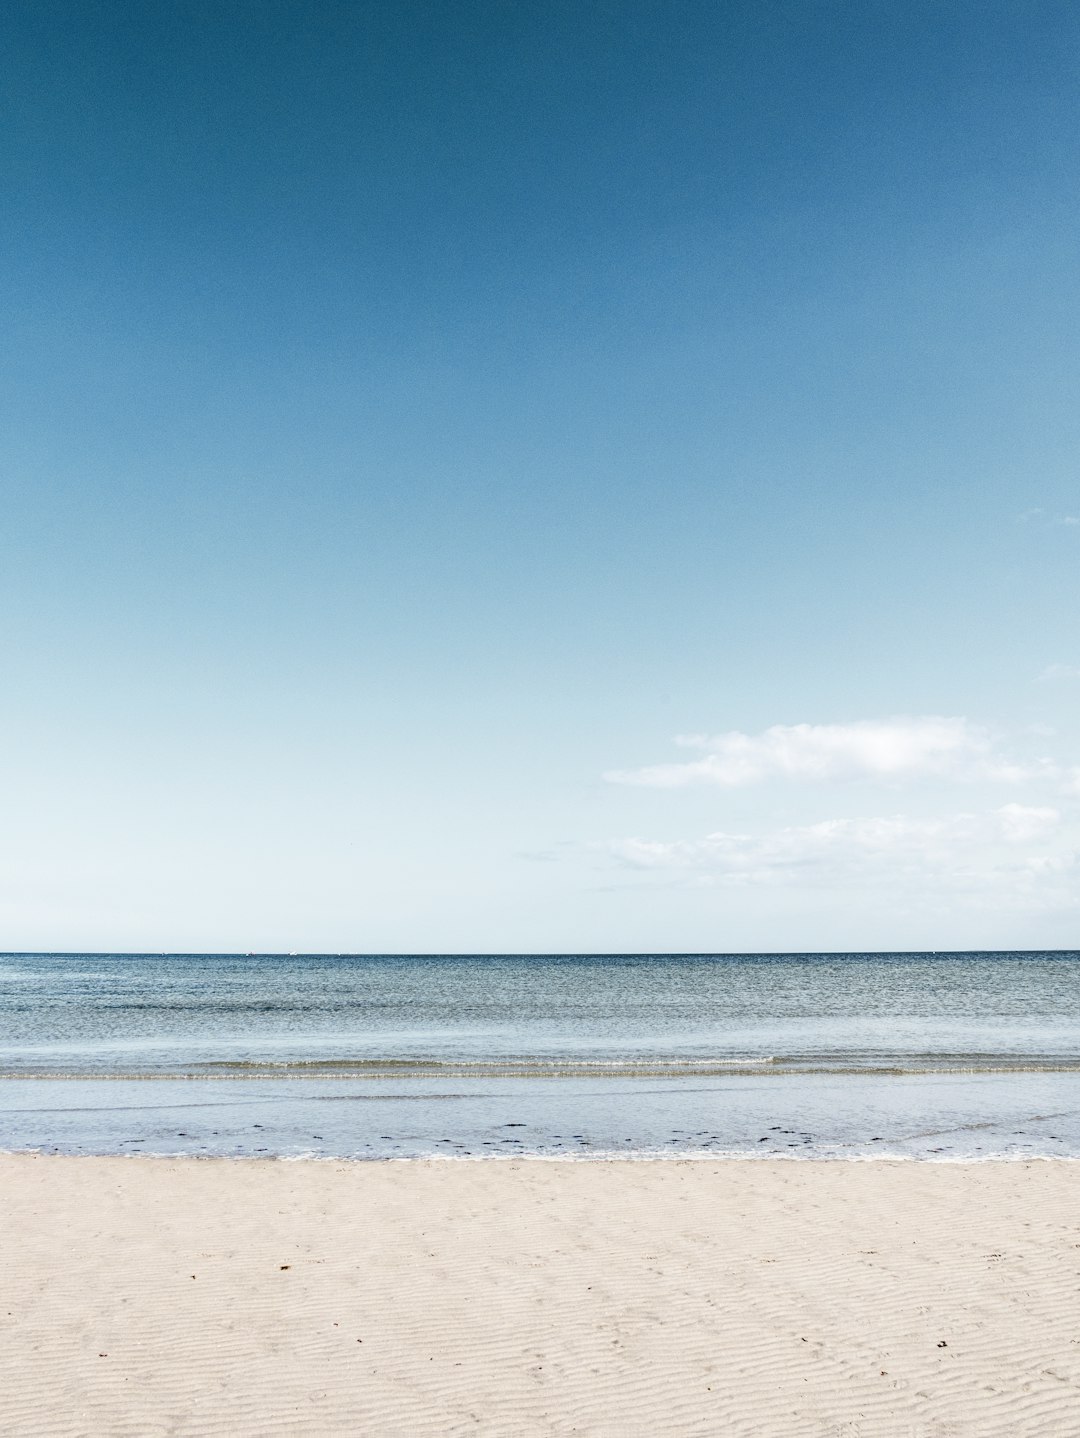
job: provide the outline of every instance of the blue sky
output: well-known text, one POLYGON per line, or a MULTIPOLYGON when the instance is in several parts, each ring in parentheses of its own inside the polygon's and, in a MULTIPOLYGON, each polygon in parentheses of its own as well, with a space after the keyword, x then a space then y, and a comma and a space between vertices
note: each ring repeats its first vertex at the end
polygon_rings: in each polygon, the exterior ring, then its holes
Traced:
POLYGON ((3 14, 2 421, 0 947, 396 950, 661 950, 1073 946, 1080 917, 1080 595, 1078 154, 1080 15, 1066 3, 459 3, 14 3, 3 14))

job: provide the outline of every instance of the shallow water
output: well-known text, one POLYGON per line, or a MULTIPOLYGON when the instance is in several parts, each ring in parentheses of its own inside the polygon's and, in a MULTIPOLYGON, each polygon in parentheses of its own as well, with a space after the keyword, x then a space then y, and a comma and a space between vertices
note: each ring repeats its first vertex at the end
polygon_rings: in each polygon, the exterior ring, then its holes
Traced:
POLYGON ((1080 954, 671 956, 0 956, 0 1148, 56 1151, 349 1156, 687 1154, 952 1157, 1080 1156, 1080 954))

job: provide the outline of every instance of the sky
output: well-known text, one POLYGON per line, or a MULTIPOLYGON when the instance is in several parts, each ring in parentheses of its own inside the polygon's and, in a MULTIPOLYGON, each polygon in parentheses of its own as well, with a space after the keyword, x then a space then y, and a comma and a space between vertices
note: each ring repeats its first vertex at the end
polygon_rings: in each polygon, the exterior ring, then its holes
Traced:
POLYGON ((0 300, 4 337, 0 394, 0 949, 403 952, 728 951, 1074 947, 1080 938, 1080 187, 1080 10, 1062 0, 516 0, 197 0, 9 0, 0 17, 0 300))

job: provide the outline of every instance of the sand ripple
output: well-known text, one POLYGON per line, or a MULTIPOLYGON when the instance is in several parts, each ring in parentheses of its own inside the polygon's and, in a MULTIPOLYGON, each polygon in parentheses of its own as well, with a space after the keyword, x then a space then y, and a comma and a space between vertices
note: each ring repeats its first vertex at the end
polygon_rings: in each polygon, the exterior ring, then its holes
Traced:
POLYGON ((1080 1164, 602 1163, 359 1164, 0 1157, 0 1210, 5 1214, 0 1317, 0 1432, 13 1435, 636 1434, 826 1435, 837 1437, 1080 1434, 1080 1164))

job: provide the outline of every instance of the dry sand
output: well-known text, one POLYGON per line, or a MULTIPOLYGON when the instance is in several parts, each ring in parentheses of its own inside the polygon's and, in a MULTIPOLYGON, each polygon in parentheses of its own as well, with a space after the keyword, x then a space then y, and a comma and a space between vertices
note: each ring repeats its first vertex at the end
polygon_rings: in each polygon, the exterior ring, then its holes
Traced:
POLYGON ((0 1157, 0 1213, 3 1225, 0 1368, 0 1430, 5 1434, 489 1434, 1046 1435, 1080 1435, 1080 1165, 1064 1163, 592 1162, 343 1163, 0 1157))

